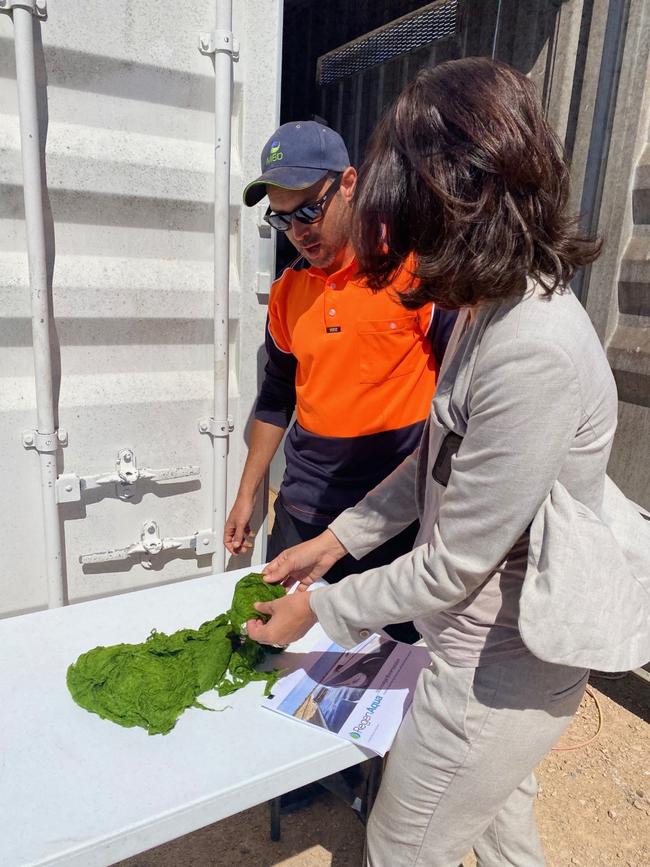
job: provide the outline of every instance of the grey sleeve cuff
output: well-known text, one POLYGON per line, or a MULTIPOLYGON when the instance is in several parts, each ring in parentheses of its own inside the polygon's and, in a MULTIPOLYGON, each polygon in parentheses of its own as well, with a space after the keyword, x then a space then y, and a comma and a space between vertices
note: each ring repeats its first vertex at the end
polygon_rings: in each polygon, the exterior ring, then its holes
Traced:
POLYGON ((361 510, 359 506, 346 510, 330 523, 328 528, 331 530, 339 541, 356 560, 360 559, 376 547, 374 539, 366 537, 363 545, 364 538, 362 534, 358 532, 357 522, 361 519, 356 510, 361 510))

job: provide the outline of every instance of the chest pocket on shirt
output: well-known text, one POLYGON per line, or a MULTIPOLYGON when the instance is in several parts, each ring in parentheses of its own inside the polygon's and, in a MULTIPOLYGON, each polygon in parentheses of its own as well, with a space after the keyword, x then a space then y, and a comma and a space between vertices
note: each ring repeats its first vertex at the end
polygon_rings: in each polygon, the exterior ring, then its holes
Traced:
POLYGON ((417 317, 411 315, 382 320, 374 320, 358 321, 357 327, 360 367, 360 381, 364 383, 379 383, 414 372, 421 357, 420 340, 417 317))

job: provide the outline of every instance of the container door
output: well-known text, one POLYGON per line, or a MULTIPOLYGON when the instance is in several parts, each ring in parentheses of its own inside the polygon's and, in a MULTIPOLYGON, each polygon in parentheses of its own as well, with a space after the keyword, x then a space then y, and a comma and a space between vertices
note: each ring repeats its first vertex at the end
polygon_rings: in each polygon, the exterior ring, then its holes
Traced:
MULTIPOLYGON (((68 599, 74 601, 211 572, 211 557, 189 548, 81 562, 85 555, 127 548, 144 540, 186 539, 201 530, 215 530, 219 546, 223 528, 211 528, 211 447, 209 437, 199 432, 199 419, 212 416, 212 314, 214 77, 211 59, 199 52, 199 34, 214 30, 215 1, 174 4, 59 0, 36 25, 36 58, 47 182, 45 197, 53 314, 52 323, 58 426, 67 432, 68 445, 58 451, 59 473, 64 479, 60 504, 68 599)), ((23 446, 22 432, 36 426, 34 374, 12 24, 10 16, 0 15, 0 385, 0 470, 4 500, 0 522, 0 615, 45 607, 46 589, 38 457, 23 446)), ((234 75, 231 193, 230 355, 230 413, 234 424, 229 453, 229 502, 233 499, 246 452, 245 433, 258 389, 269 282, 274 268, 272 242, 257 225, 260 215, 240 209, 242 186, 259 170, 258 151, 278 121, 282 0, 237 0, 232 28, 240 47, 234 75)), ((251 559, 262 558, 259 544, 251 559)))

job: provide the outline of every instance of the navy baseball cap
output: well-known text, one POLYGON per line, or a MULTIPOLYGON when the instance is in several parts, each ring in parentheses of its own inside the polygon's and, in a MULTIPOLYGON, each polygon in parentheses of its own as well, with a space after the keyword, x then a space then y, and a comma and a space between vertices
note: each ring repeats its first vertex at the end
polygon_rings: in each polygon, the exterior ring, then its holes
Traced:
POLYGON ((340 135, 330 128, 315 121, 301 121, 283 124, 271 137, 262 150, 261 161, 262 174, 246 186, 243 195, 244 202, 248 207, 257 204, 266 194, 266 184, 290 190, 299 190, 308 188, 331 172, 341 172, 350 165, 347 149, 340 135))

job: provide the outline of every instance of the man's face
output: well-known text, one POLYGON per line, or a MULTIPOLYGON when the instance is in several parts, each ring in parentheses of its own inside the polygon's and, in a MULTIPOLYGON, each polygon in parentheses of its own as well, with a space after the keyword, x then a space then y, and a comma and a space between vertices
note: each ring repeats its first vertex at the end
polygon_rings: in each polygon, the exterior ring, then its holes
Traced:
MULTIPOLYGON (((331 272, 342 266, 349 240, 351 221, 350 203, 356 179, 356 171, 350 167, 342 173, 340 188, 327 203, 323 219, 317 223, 306 224, 294 219, 286 233, 287 237, 298 251, 312 266, 331 272)), ((307 189, 298 191, 268 186, 267 191, 271 210, 280 213, 289 213, 302 206, 313 203, 322 197, 333 182, 332 177, 319 181, 307 189)))

